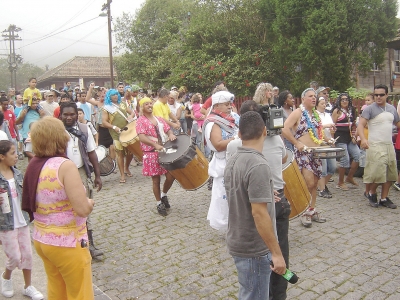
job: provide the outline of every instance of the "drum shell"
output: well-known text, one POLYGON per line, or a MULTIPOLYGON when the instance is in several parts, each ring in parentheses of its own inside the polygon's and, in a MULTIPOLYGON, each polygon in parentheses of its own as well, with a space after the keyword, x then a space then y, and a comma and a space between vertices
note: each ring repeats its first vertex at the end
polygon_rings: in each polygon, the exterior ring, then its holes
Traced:
POLYGON ((308 190, 305 180, 300 171, 292 151, 287 149, 289 163, 287 163, 283 166, 283 170, 282 175, 285 182, 284 193, 286 197, 290 203, 291 207, 291 213, 288 219, 293 219, 301 214, 309 207, 311 196, 308 190))
POLYGON ((103 146, 98 146, 99 147, 95 149, 97 155, 97 153, 101 153, 105 155, 104 156, 102 159, 99 154, 98 156, 100 172, 100 175, 103 176, 107 176, 111 174, 115 169, 116 168, 116 164, 114 160, 107 154, 107 151, 105 147, 103 146))
POLYGON ((323 159, 340 158, 344 156, 346 151, 344 148, 324 147, 313 147, 311 148, 310 148, 312 152, 313 158, 318 159, 323 159))
POLYGON ((127 124, 128 130, 122 131, 119 137, 120 142, 122 146, 128 149, 128 151, 132 153, 139 161, 143 161, 143 152, 140 146, 139 136, 137 135, 136 128, 136 121, 132 121, 131 123, 127 124))
POLYGON ((191 138, 185 134, 177 135, 177 141, 169 141, 163 146, 168 147, 172 145, 178 145, 178 155, 173 155, 174 159, 166 153, 159 153, 159 162, 161 166, 170 172, 170 173, 185 190, 196 190, 205 184, 209 180, 208 169, 208 161, 200 150, 192 144, 191 138))

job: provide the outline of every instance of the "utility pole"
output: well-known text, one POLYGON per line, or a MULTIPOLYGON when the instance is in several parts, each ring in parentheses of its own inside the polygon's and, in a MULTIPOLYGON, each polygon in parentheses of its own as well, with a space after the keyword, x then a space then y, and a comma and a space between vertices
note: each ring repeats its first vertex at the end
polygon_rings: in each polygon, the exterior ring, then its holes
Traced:
MULTIPOLYGON (((104 10, 107 10, 108 26, 108 30, 109 50, 110 70, 111 88, 114 88, 114 81, 113 66, 113 62, 112 43, 112 36, 111 23, 112 19, 111 14, 111 4, 112 0, 107 0, 107 3, 103 5, 101 10, 104 12, 104 10)), ((103 14, 99 15, 102 16, 102 15, 103 14)))
POLYGON ((14 41, 22 39, 18 36, 17 32, 21 31, 21 28, 20 28, 15 25, 10 25, 7 29, 3 31, 2 36, 3 37, 5 41, 10 41, 10 53, 8 57, 9 69, 11 73, 11 87, 15 89, 16 89, 17 85, 16 78, 16 69, 17 71, 18 64, 22 63, 22 58, 20 55, 16 55, 15 50, 15 46, 14 41))

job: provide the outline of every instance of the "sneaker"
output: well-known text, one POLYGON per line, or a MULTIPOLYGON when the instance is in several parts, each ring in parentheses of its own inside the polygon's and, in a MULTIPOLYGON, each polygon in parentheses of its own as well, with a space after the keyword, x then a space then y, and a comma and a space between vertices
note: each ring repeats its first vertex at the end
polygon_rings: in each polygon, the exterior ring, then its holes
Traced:
POLYGON ((393 209, 396 209, 397 208, 397 204, 396 206, 387 196, 385 201, 380 200, 379 205, 382 206, 393 209))
POLYGON ((167 216, 167 213, 166 208, 164 204, 165 203, 160 203, 162 204, 157 205, 157 210, 159 214, 163 216, 167 216))
POLYGON ((332 196, 328 195, 324 189, 323 191, 319 191, 318 194, 319 197, 328 198, 332 198, 332 196))
POLYGON ((332 194, 326 185, 324 190, 326 193, 327 194, 331 196, 332 196, 332 194))
POLYGON ((400 184, 396 182, 393 184, 393 186, 396 190, 400 191, 400 184))
POLYGON ((321 214, 322 213, 320 213, 315 210, 314 211, 314 212, 311 218, 311 220, 319 223, 324 223, 326 222, 326 218, 322 217, 321 214))
POLYGON ((42 294, 38 291, 37 290, 34 286, 30 285, 25 289, 23 289, 23 295, 30 297, 31 297, 32 300, 42 300, 44 298, 42 294))
POLYGON ((168 198, 167 196, 163 196, 161 199, 161 201, 165 206, 166 209, 169 209, 170 208, 170 204, 169 203, 168 198))
POLYGON ((369 195, 368 200, 369 200, 369 204, 373 207, 377 208, 378 207, 377 194, 371 194, 373 195, 369 195))
POLYGON ((304 227, 308 228, 312 226, 311 217, 311 215, 306 212, 305 213, 304 212, 300 218, 301 222, 304 227))
POLYGON ((14 295, 13 284, 12 279, 8 280, 3 278, 4 274, 4 271, 1 276, 1 291, 2 295, 8 298, 14 297, 12 296, 14 295))
POLYGON ((365 194, 363 194, 365 198, 369 200, 369 194, 365 192, 363 193, 365 194))

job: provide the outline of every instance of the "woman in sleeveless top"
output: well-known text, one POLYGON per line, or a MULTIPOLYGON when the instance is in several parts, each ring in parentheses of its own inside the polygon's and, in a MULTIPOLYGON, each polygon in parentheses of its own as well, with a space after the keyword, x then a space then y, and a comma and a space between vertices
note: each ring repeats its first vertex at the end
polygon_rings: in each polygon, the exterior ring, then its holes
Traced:
POLYGON ((22 208, 29 213, 31 220, 35 219, 33 235, 34 245, 38 254, 43 259, 48 281, 48 299, 94 299, 92 284, 91 257, 89 252, 86 219, 93 209, 94 201, 86 197, 86 193, 76 165, 65 156, 65 152, 69 138, 62 122, 52 117, 46 117, 33 124, 31 134, 35 156, 31 161, 27 169, 23 187, 23 193, 22 208))
POLYGON ((351 184, 354 188, 359 185, 354 181, 353 174, 357 171, 359 164, 360 151, 355 137, 352 133, 351 128, 355 123, 356 117, 356 113, 354 108, 352 105, 351 97, 346 93, 340 94, 332 111, 332 119, 336 127, 334 138, 337 138, 336 143, 336 147, 345 149, 345 155, 340 159, 339 176, 338 183, 336 187, 345 191, 349 190, 347 183, 351 184), (346 179, 344 179, 345 169, 350 167, 350 169, 346 179), (353 160, 350 165, 350 156, 353 160))

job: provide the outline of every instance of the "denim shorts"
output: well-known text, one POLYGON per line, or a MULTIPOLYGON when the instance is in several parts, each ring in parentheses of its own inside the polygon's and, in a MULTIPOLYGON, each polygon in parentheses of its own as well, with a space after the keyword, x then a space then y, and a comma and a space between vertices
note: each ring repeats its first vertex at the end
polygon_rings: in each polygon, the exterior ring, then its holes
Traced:
POLYGON ((340 160, 340 167, 345 168, 349 168, 350 166, 350 157, 352 158, 354 162, 359 162, 360 152, 359 146, 351 142, 350 142, 346 144, 344 143, 338 143, 337 142, 336 147, 346 149, 345 154, 340 160))
POLYGON ((269 283, 270 279, 271 271, 270 265, 272 261, 271 256, 271 252, 263 256, 249 258, 233 256, 234 261, 237 269, 238 274, 239 288, 239 295, 238 299, 243 300, 263 300, 268 299, 269 295, 269 283))
POLYGON ((326 177, 328 175, 332 175, 335 173, 336 169, 336 159, 334 158, 330 158, 332 159, 321 159, 322 163, 322 177, 326 177))

